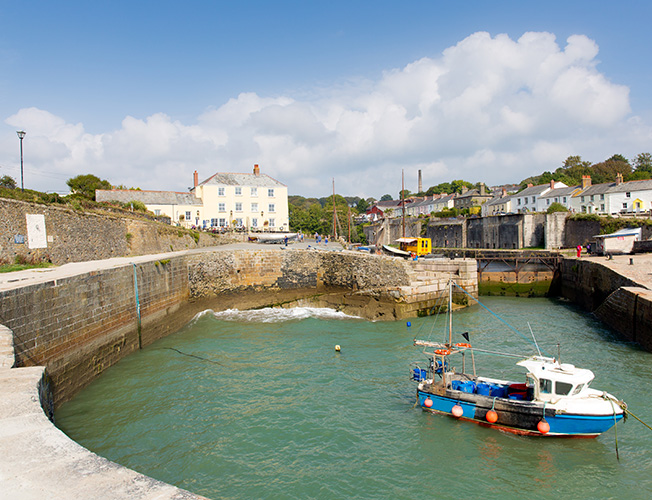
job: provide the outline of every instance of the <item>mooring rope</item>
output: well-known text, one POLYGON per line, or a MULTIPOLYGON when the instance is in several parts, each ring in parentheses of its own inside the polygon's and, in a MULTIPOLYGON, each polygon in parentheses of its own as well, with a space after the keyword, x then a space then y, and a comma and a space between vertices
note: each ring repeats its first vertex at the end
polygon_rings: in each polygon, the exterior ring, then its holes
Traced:
POLYGON ((196 355, 183 352, 175 348, 169 347, 165 347, 161 349, 167 349, 175 351, 180 354, 190 357, 205 361, 222 366, 224 366, 222 363, 203 357, 196 355))

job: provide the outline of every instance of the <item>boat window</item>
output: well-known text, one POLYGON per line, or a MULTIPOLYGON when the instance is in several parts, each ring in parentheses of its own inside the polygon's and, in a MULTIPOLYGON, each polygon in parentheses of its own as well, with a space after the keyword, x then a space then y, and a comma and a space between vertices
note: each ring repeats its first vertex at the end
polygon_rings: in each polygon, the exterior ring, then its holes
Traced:
POLYGON ((555 393, 558 395, 568 395, 573 387, 573 385, 568 383, 557 381, 555 385, 555 393))
POLYGON ((575 389, 572 394, 572 395, 576 395, 580 393, 584 386, 584 384, 579 384, 575 389))
POLYGON ((540 387, 540 392, 543 393, 552 393, 552 381, 547 379, 540 379, 539 383, 540 387))

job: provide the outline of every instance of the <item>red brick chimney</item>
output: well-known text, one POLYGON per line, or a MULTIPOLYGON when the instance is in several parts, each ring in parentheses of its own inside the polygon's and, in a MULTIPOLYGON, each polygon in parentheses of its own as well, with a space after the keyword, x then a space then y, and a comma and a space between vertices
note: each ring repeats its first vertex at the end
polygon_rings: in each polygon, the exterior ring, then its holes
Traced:
POLYGON ((589 175, 583 175, 582 178, 582 183, 581 185, 582 189, 586 189, 591 186, 591 176, 589 175))
POLYGON ((527 188, 529 188, 533 187, 533 184, 532 183, 528 183, 527 186, 527 188))
POLYGON ((253 172, 256 176, 260 175, 260 171, 259 166, 260 165, 256 164, 254 166, 253 172))
POLYGON ((555 183, 554 179, 551 179, 550 184, 550 189, 555 189, 555 183))
POLYGON ((194 187, 197 187, 198 185, 198 173, 195 169, 193 177, 194 184, 194 187))

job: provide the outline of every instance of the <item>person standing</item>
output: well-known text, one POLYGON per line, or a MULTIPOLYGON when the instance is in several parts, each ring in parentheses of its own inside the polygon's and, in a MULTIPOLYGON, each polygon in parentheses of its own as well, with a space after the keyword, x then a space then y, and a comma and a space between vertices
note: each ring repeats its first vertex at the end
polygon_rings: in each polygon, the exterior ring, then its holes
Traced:
POLYGON ((577 247, 577 257, 580 258, 581 256, 582 247, 583 246, 579 245, 577 247))

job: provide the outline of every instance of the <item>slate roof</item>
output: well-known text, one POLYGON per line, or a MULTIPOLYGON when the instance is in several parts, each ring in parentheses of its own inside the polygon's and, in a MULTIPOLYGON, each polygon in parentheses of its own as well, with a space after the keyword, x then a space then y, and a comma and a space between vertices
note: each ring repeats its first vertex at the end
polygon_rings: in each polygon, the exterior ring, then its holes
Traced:
POLYGON ((551 190, 543 195, 540 196, 541 199, 552 198, 556 197, 571 196, 575 190, 581 189, 581 186, 573 186, 569 187, 557 188, 551 190))
POLYGON ((161 191, 127 190, 96 190, 96 201, 101 202, 105 202, 114 201, 124 203, 135 201, 139 201, 147 205, 202 205, 202 200, 196 197, 193 193, 183 192, 161 191))
POLYGON ((285 185, 265 174, 256 175, 252 173, 217 173, 200 183, 199 185, 216 185, 239 186, 264 187, 286 187, 285 185))

